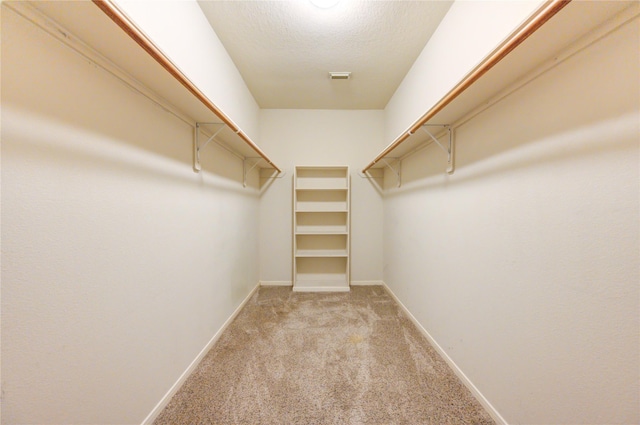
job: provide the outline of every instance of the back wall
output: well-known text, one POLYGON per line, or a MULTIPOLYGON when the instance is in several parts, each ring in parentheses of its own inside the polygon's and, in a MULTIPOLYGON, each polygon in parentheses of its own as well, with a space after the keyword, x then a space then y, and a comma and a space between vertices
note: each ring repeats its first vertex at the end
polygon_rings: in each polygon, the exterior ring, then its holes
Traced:
POLYGON ((298 165, 350 165, 351 184, 351 280, 361 282, 380 282, 382 278, 382 197, 374 183, 359 176, 358 171, 363 167, 363 158, 374 157, 383 147, 383 110, 260 110, 260 144, 287 173, 282 179, 277 179, 262 196, 260 206, 260 280, 266 282, 292 283, 292 190, 294 167, 298 165))

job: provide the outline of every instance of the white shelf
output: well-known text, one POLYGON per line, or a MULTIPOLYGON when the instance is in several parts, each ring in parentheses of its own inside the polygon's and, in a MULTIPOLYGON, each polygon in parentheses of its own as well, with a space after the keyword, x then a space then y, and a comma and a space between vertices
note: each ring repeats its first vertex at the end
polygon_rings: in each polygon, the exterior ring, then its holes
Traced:
POLYGON ((347 229, 341 228, 343 229, 338 228, 334 229, 318 229, 302 228, 298 226, 296 231, 296 235, 348 235, 347 229))
POLYGON ((347 244, 347 235, 345 234, 339 235, 322 233, 320 234, 308 235, 296 234, 296 246, 298 250, 346 250, 347 244))
POLYGON ((348 234, 349 232, 347 211, 331 212, 297 211, 295 219, 296 222, 295 233, 299 235, 310 234, 348 234))
POLYGON ((309 212, 348 212, 348 191, 343 189, 337 190, 321 190, 317 189, 307 190, 301 190, 296 187, 295 194, 295 199, 296 211, 309 212))
POLYGON ((303 167, 299 166, 295 169, 293 194, 294 198, 293 282, 295 291, 341 291, 349 289, 349 208, 350 200, 348 167, 344 166, 316 167, 303 167))
POLYGON ((345 173, 345 167, 298 167, 297 172, 296 187, 299 189, 316 189, 321 190, 344 189, 344 190, 348 189, 348 174, 345 173))
POLYGON ((297 282, 304 284, 312 284, 315 286, 317 286, 323 282, 330 282, 337 285, 342 284, 346 284, 346 274, 340 274, 304 273, 300 273, 297 282))
POLYGON ((344 192, 348 191, 348 188, 340 187, 306 187, 308 188, 298 186, 297 184, 296 189, 298 191, 320 192, 335 192, 337 193, 344 192))
POLYGON ((300 258, 305 257, 348 257, 348 253, 346 249, 344 250, 296 250, 296 257, 300 258))
POLYGON ((348 212, 347 208, 341 204, 319 203, 304 203, 300 204, 296 210, 296 212, 348 212))
POLYGON ((301 283, 293 287, 293 292, 347 292, 351 289, 348 284, 337 284, 334 286, 327 286, 326 282, 322 281, 315 282, 311 281, 312 282, 307 282, 301 283))
POLYGON ((300 190, 347 190, 347 189, 342 182, 330 181, 323 181, 318 179, 311 182, 302 182, 302 186, 299 185, 297 189, 300 190))
POLYGON ((316 287, 327 286, 331 287, 340 286, 348 286, 346 274, 344 274, 300 273, 296 281, 296 286, 309 286, 316 287))
POLYGON ((209 134, 223 128, 214 141, 243 159, 255 161, 261 159, 256 168, 280 170, 256 144, 175 65, 113 2, 69 1, 12 2, 10 6, 51 35, 67 45, 98 68, 102 69, 128 86, 184 121, 195 127, 197 123, 211 123, 202 132, 209 134))
MULTIPOLYGON (((447 124, 456 127, 544 73, 574 54, 576 48, 590 44, 598 34, 597 27, 603 23, 614 21, 616 16, 621 13, 634 2, 596 1, 542 2, 540 7, 530 18, 514 31, 446 94, 409 127, 399 135, 362 170, 392 168, 386 160, 397 163, 433 140, 421 128, 425 125, 447 124)), ((432 127, 433 133, 444 133, 432 127)))

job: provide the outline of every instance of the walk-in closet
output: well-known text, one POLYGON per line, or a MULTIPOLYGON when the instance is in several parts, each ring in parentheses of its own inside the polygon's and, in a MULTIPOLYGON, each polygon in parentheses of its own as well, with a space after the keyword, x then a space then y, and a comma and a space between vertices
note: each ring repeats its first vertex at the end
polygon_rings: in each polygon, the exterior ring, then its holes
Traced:
POLYGON ((91 1, 3 1, 1 5, 1 218, 1 423, 6 424, 528 424, 638 424, 640 416, 640 1, 379 1, 357 0, 238 1, 181 1, 95 0, 91 1))

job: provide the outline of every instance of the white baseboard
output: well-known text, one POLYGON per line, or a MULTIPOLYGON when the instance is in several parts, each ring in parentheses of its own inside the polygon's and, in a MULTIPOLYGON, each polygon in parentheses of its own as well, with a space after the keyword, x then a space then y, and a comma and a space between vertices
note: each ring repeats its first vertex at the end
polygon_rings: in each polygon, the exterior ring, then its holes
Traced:
POLYGON ((383 286, 384 284, 385 283, 381 280, 363 281, 353 281, 353 280, 350 282, 351 286, 383 286))
POLYGON ((221 335, 236 317, 260 286, 258 283, 252 290, 220 328, 214 335, 169 390, 143 421, 141 425, 151 425, 158 416, 167 405, 171 399, 184 383, 189 376, 212 347, 217 342, 221 335))
POLYGON ((315 287, 311 286, 308 287, 304 286, 303 287, 299 286, 294 286, 293 289, 294 292, 350 292, 350 286, 338 286, 334 287, 324 286, 319 286, 315 287))
POLYGON ((390 295, 414 324, 423 334, 434 348, 447 363, 461 381, 495 421, 496 421, 497 425, 509 425, 506 421, 470 380, 427 331, 410 312, 386 284, 383 281, 383 286, 390 295))
POLYGON ((260 281, 259 284, 261 286, 292 286, 292 281, 260 281))

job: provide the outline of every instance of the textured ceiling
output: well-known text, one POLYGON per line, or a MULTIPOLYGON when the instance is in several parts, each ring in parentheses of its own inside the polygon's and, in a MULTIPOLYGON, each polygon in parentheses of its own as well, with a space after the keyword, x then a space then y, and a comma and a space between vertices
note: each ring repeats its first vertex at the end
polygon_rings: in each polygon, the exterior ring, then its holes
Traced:
POLYGON ((380 1, 342 0, 332 9, 319 9, 306 0, 285 1, 198 1, 202 10, 238 68, 250 90, 261 108, 302 109, 383 109, 451 5, 453 1, 380 1), (350 80, 329 80, 329 71, 351 71, 350 80))

